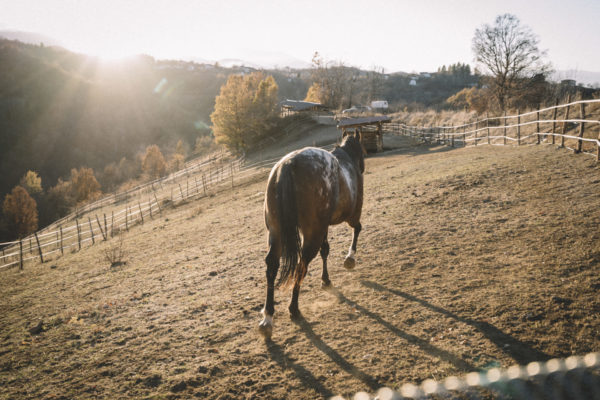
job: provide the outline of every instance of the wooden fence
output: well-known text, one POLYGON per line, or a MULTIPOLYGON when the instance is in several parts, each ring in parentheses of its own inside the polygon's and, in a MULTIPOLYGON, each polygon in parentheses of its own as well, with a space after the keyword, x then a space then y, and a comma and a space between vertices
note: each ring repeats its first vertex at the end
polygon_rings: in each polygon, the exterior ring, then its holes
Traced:
POLYGON ((385 133, 407 135, 418 139, 423 142, 443 144, 454 147, 459 147, 483 145, 513 145, 550 144, 570 149, 577 153, 582 153, 592 155, 600 162, 600 99, 593 100, 582 100, 517 114, 492 117, 487 117, 459 125, 451 126, 412 126, 400 123, 385 124, 385 133))
POLYGON ((16 241, 0 243, 0 269, 16 266, 22 268, 25 262, 37 259, 44 263, 44 258, 56 253, 63 254, 68 251, 79 250, 85 245, 108 239, 123 230, 129 230, 133 225, 144 222, 145 217, 152 219, 163 212, 163 208, 169 204, 199 196, 206 196, 208 192, 219 186, 234 185, 236 172, 240 170, 243 163, 242 158, 228 160, 224 152, 219 155, 193 162, 185 168, 170 175, 123 192, 113 194, 83 207, 45 228, 25 238, 16 241))
MULTIPOLYGON (((0 270, 18 266, 22 269, 25 262, 38 260, 43 263, 51 255, 63 254, 70 251, 78 251, 97 242, 109 240, 115 235, 147 220, 162 215, 165 207, 183 201, 201 198, 217 191, 231 189, 259 175, 263 174, 278 161, 279 157, 248 164, 241 158, 226 161, 225 157, 218 156, 199 162, 160 181, 154 181, 137 188, 137 192, 129 191, 109 196, 112 202, 108 203, 106 199, 102 199, 103 205, 87 206, 85 215, 81 210, 52 224, 54 229, 46 228, 18 241, 0 243, 0 270)), ((329 151, 334 145, 323 147, 329 151)))

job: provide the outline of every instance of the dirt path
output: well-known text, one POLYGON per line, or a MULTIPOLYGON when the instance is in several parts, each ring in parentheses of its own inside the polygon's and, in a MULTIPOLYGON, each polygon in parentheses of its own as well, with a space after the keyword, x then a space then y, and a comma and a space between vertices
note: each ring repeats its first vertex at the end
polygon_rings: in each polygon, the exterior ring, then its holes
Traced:
POLYGON ((348 273, 341 265, 352 235, 346 225, 331 228, 330 276, 336 289, 327 292, 320 289, 320 260, 313 260, 299 300, 305 320, 294 324, 285 313, 290 294, 278 290, 273 341, 265 343, 256 332, 264 294, 265 232, 262 213, 263 193, 267 172, 246 186, 175 208, 168 213, 133 229, 125 237, 126 265, 110 268, 103 254, 115 241, 104 243, 24 271, 8 270, 0 275, 0 398, 158 398, 251 399, 319 398, 368 391, 471 371, 600 350, 600 196, 600 172, 591 159, 548 147, 507 148, 483 146, 478 148, 408 147, 367 160, 364 215, 356 270, 348 273), (42 333, 28 333, 43 318, 42 333))

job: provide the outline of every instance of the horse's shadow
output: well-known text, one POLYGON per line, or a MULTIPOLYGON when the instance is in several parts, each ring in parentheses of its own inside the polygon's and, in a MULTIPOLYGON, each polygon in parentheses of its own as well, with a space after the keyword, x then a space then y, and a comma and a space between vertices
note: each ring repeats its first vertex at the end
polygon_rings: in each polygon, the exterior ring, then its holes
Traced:
POLYGON ((305 335, 311 342, 314 346, 326 355, 344 371, 361 381, 372 390, 374 391, 381 386, 374 377, 367 374, 348 361, 335 350, 323 341, 314 331, 310 323, 302 316, 293 320, 300 328, 305 335))
POLYGON ((460 316, 452 312, 409 294, 395 289, 391 289, 373 281, 362 280, 360 283, 364 286, 382 292, 390 293, 421 305, 433 311, 473 327, 479 331, 502 351, 508 355, 520 364, 525 364, 532 361, 541 361, 551 359, 551 356, 530 346, 523 342, 503 332, 487 322, 474 320, 460 316))
POLYGON ((469 371, 474 369, 474 366, 468 362, 451 353, 432 344, 428 341, 419 337, 406 332, 398 328, 378 315, 346 297, 336 288, 330 288, 328 291, 337 297, 340 302, 350 306, 362 314, 372 319, 389 330, 390 331, 408 342, 416 345, 427 353, 454 365, 458 370, 469 371))
POLYGON ((266 347, 271 359, 275 361, 283 369, 292 369, 296 375, 302 382, 305 386, 313 389, 317 392, 324 398, 329 398, 336 395, 323 385, 311 372, 301 365, 293 361, 285 352, 281 346, 270 339, 265 339, 266 347))
MULTIPOLYGON (((362 371, 343 357, 343 356, 322 340, 314 331, 310 323, 302 315, 293 320, 294 322, 315 347, 330 358, 334 362, 344 371, 362 382, 373 391, 377 390, 381 386, 376 379, 362 371)), ((307 369, 290 358, 281 346, 270 339, 266 339, 267 350, 271 358, 279 364, 282 369, 292 369, 305 386, 313 389, 325 398, 333 397, 336 393, 331 392, 326 386, 307 369)))

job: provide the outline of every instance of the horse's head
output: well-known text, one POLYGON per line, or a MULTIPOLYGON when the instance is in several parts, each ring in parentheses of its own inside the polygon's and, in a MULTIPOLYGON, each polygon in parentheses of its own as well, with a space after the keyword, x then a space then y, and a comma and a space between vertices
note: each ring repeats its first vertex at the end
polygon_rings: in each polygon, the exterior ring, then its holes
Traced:
POLYGON ((364 159, 366 151, 362 143, 362 133, 356 129, 354 133, 350 133, 344 132, 343 137, 342 144, 339 146, 342 148, 357 162, 361 173, 364 173, 365 167, 364 159))

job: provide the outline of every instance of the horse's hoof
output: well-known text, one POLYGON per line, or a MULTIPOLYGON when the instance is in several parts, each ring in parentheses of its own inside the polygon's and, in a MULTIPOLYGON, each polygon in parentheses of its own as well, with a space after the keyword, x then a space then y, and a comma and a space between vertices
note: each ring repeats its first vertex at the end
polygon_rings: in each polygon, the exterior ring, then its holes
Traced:
POLYGON ((354 258, 348 257, 346 257, 344 263, 344 268, 348 270, 351 270, 355 268, 356 263, 354 258))
POLYGON ((301 319, 302 315, 299 309, 293 309, 291 308, 289 309, 290 317, 293 320, 297 320, 301 319))
POLYGON ((270 339, 272 335, 272 331, 273 327, 271 323, 265 320, 264 320, 259 323, 258 329, 260 334, 266 339, 270 339))
POLYGON ((322 281, 321 288, 325 290, 331 289, 332 285, 331 281, 327 280, 328 281, 322 281))

